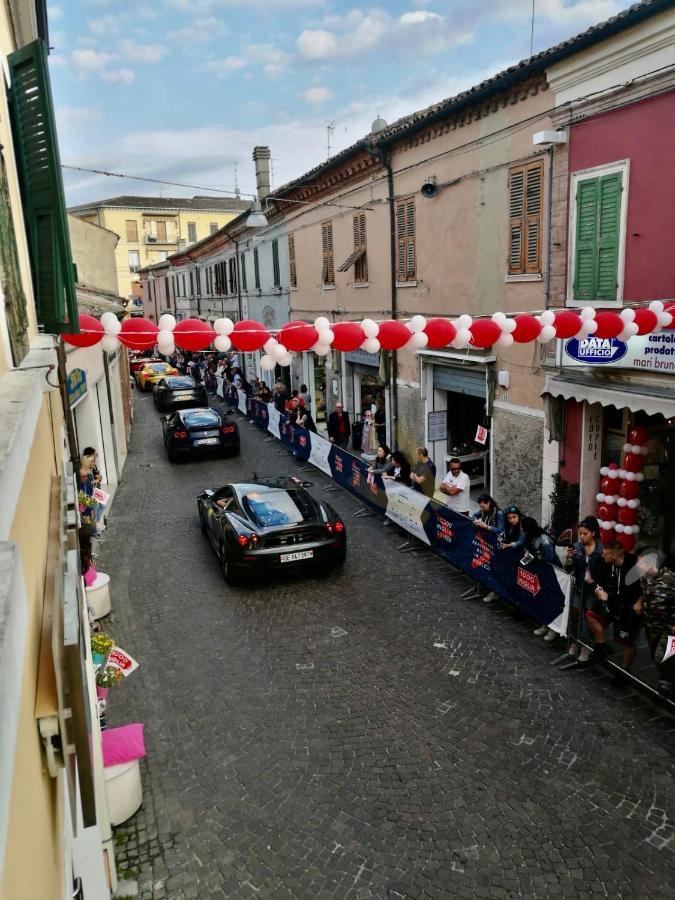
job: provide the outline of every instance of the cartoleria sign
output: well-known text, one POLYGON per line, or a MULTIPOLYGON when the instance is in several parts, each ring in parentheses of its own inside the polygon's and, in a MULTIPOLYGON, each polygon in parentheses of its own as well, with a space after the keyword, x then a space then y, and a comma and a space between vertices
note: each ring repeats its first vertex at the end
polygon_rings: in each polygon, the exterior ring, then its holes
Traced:
POLYGON ((602 366, 633 370, 656 371, 675 373, 675 331, 666 331, 648 335, 632 337, 627 343, 614 338, 610 339, 590 336, 582 340, 574 338, 565 341, 563 345, 561 365, 566 366, 602 366))

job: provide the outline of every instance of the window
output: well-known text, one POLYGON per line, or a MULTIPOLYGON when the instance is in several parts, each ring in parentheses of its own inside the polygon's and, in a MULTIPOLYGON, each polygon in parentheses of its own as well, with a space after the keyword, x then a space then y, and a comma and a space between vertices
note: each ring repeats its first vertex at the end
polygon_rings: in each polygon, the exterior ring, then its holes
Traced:
POLYGON ((254 269, 254 276, 255 288, 260 291, 260 279, 259 256, 259 252, 256 246, 253 251, 254 269))
POLYGON ((281 279, 279 257, 279 251, 278 240, 274 239, 272 242, 272 253, 273 275, 273 283, 275 287, 281 287, 281 279))
POLYGON ((38 321, 47 333, 74 332, 79 326, 73 261, 66 216, 64 195, 47 62, 47 44, 38 39, 9 55, 7 60, 10 76, 9 102, 15 152, 31 266, 38 321))
POLYGON ((126 236, 127 242, 136 243, 138 242, 138 228, 136 220, 126 220, 126 236))
POLYGON ((622 243, 621 236, 624 213, 622 208, 624 169, 622 165, 619 171, 615 170, 595 177, 583 177, 573 178, 573 187, 575 198, 573 213, 571 258, 572 262, 572 299, 577 302, 616 302, 619 297, 620 260, 622 243))
POLYGON ((182 296, 187 298, 186 281, 185 274, 182 274, 182 296))
POLYGON ((347 271, 353 264, 354 267, 354 283, 366 283, 368 280, 368 275, 366 253, 366 218, 365 213, 359 213, 353 217, 353 229, 354 249, 343 263, 339 266, 338 271, 341 272, 347 271))
POLYGON ((290 286, 294 288, 297 287, 297 272, 296 265, 295 246, 294 235, 292 234, 288 236, 288 245, 290 281, 290 286))
POLYGON ((221 283, 222 293, 227 295, 228 291, 227 264, 226 261, 222 261, 219 265, 221 269, 221 283))
POLYGON ((242 289, 245 293, 248 290, 247 285, 246 260, 246 255, 243 251, 240 255, 240 267, 241 275, 242 289))
POLYGON ((165 299, 168 307, 169 304, 170 298, 169 286, 169 282, 168 277, 164 279, 165 295, 165 299))
POLYGON ((415 201, 412 197, 397 201, 396 210, 397 272, 396 278, 398 282, 414 281, 416 276, 415 201))
POLYGON ((218 224, 213 222, 209 225, 210 230, 210 234, 215 234, 218 230, 218 224))
POLYGON ((157 238, 158 242, 167 243, 167 223, 161 220, 157 222, 157 238))
POLYGON ((322 275, 322 283, 325 285, 331 285, 335 284, 335 277, 333 247, 333 237, 332 222, 324 222, 322 225, 322 252, 323 256, 322 275))
POLYGON ((192 243, 197 242, 197 232, 196 223, 188 222, 188 241, 192 243))
POLYGON ((229 271, 229 275, 230 293, 235 294, 237 293, 237 284, 236 261, 236 257, 231 257, 228 262, 229 271))
POLYGON ((510 229, 508 274, 512 275, 541 274, 541 247, 544 165, 542 160, 527 165, 512 168, 509 173, 509 209, 510 229))
POLYGON ((196 268, 195 272, 196 288, 197 297, 201 297, 202 284, 201 281, 201 270, 196 268))
POLYGON ((189 276, 190 297, 194 297, 194 286, 193 273, 194 272, 190 271, 189 276))
POLYGON ((129 268, 130 272, 135 273, 139 271, 140 265, 140 255, 138 250, 132 250, 128 252, 128 256, 129 268))

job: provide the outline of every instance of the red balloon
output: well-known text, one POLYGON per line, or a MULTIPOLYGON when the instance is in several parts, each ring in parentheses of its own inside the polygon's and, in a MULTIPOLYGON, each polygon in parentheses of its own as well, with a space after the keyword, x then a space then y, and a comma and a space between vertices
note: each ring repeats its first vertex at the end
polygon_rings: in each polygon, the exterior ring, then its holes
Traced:
POLYGON ((632 509, 628 507, 619 508, 618 517, 619 522, 624 525, 632 525, 636 524, 638 517, 638 513, 637 509, 632 509))
POLYGON ((644 457, 640 454, 634 454, 630 452, 626 454, 624 462, 624 470, 631 472, 638 473, 642 471, 644 462, 644 457))
POLYGON ((203 350, 211 344, 216 334, 214 330, 206 323, 198 319, 190 318, 178 322, 173 330, 173 334, 176 345, 189 351, 196 351, 203 350))
POLYGON ((155 345, 159 328, 152 322, 144 318, 129 318, 123 320, 120 333, 117 335, 121 343, 131 350, 140 350, 147 349, 155 345))
POLYGON ((101 340, 104 335, 104 330, 99 321, 92 316, 85 314, 79 314, 79 334, 63 334, 63 338, 65 342, 73 346, 80 347, 87 347, 95 345, 101 340))
POLYGON ((355 350, 359 348, 366 338, 362 328, 359 324, 351 322, 343 322, 332 325, 332 330, 335 336, 332 346, 335 349, 344 352, 355 350))
POLYGON ((619 469, 619 465, 618 464, 613 462, 609 464, 608 468, 612 470, 617 470, 619 469))
POLYGON ((620 533, 616 534, 616 538, 627 553, 633 550, 636 544, 636 539, 635 535, 631 534, 620 533))
POLYGON ((532 315, 522 314, 515 317, 516 327, 512 334, 515 342, 520 343, 528 343, 535 340, 541 332, 542 326, 540 322, 532 315))
POLYGON ((601 479, 600 484, 600 492, 604 494, 613 494, 615 486, 615 479, 610 479, 607 475, 601 479))
POLYGON ((555 313, 555 319, 554 326, 556 330, 556 337, 563 339, 570 338, 577 334, 581 328, 583 323, 580 315, 568 310, 565 310, 555 313))
POLYGON ((451 343, 456 336, 456 328, 450 320, 442 318, 432 318, 427 321, 424 331, 429 339, 427 346, 430 349, 439 349, 451 343))
POLYGON ((279 334, 278 339, 289 351, 301 352, 310 350, 318 340, 318 333, 314 326, 302 321, 295 321, 284 325, 279 334))
POLYGON ((493 345, 502 333, 501 327, 491 319, 477 319, 470 327, 472 338, 470 344, 475 347, 480 348, 487 348, 493 345))
POLYGON ((634 321, 638 326, 638 335, 642 335, 650 333, 656 330, 658 326, 658 319, 655 313, 650 310, 645 308, 635 309, 635 317, 634 321))
POLYGON ((643 426, 632 426, 628 433, 628 444, 641 446, 647 443, 648 437, 648 430, 643 426))
POLYGON ((377 337, 383 349, 388 350, 392 350, 399 349, 410 340, 412 333, 403 322, 392 320, 387 320, 379 323, 379 332, 377 337))
POLYGON ((595 319, 598 327, 593 336, 600 338, 615 338, 622 332, 625 324, 618 313, 608 311, 601 311, 596 314, 595 319))
POLYGON ((675 329, 675 302, 674 302, 664 304, 664 311, 670 313, 672 317, 671 324, 666 326, 662 326, 663 329, 671 330, 675 329))
POLYGON ((640 489, 640 483, 636 481, 621 480, 619 490, 620 496, 627 500, 636 499, 639 497, 640 489))
POLYGON ((599 502, 597 509, 597 517, 599 520, 610 521, 612 520, 612 514, 609 505, 603 502, 599 502))
POLYGON ((230 336, 233 346, 238 349, 243 351, 250 352, 260 349, 270 338, 270 332, 261 324, 252 320, 241 320, 235 324, 230 336))

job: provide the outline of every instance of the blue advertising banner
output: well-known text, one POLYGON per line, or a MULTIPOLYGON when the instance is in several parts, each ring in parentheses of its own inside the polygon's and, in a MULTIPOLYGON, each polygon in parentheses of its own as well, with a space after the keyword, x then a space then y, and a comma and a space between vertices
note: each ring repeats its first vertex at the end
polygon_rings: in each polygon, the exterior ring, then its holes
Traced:
POLYGON ((570 577, 559 568, 524 556, 524 550, 500 550, 496 535, 479 528, 469 519, 411 489, 370 472, 368 464, 353 454, 329 443, 322 437, 290 423, 272 407, 248 397, 245 402, 246 415, 258 425, 278 437, 299 458, 312 462, 344 488, 412 534, 472 579, 519 608, 534 620, 547 625, 562 634, 566 633, 571 586, 570 577))

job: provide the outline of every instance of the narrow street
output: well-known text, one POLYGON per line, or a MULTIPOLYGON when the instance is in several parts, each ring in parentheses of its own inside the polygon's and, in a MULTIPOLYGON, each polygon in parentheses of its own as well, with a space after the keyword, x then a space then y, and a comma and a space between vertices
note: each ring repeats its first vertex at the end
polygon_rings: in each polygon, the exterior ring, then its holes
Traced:
MULTIPOLYGON (((144 803, 139 813, 117 831, 118 868, 138 883, 141 898, 329 898, 672 897, 674 855, 672 785, 675 723, 647 699, 613 683, 602 672, 564 673, 549 665, 557 651, 532 636, 532 626, 501 605, 459 599, 466 583, 451 581, 449 567, 429 553, 397 553, 401 535, 376 517, 351 518, 360 504, 340 489, 325 495, 347 521, 349 556, 343 573, 239 589, 225 587, 216 558, 197 525, 196 496, 202 489, 253 476, 296 473, 299 463, 239 415, 243 451, 237 459, 168 464, 151 398, 136 393, 131 449, 96 566, 111 575, 113 611, 106 628, 140 663, 140 669, 110 696, 108 723, 144 722, 148 755, 143 764, 144 803)), ((308 474, 314 494, 331 483, 318 471, 308 474)))

